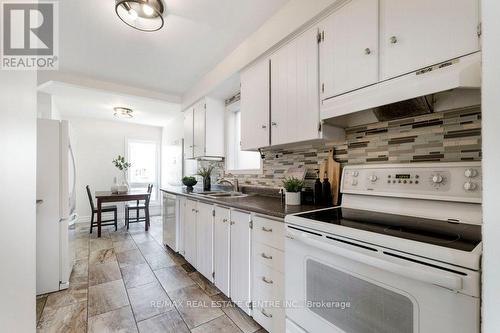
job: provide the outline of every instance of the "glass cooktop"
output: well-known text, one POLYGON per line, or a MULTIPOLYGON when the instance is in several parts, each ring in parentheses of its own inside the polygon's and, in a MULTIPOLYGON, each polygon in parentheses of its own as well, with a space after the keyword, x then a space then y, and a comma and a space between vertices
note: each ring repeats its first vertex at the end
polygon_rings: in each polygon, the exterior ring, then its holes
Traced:
POLYGON ((417 241, 463 251, 472 251, 481 241, 481 226, 475 225, 454 223, 446 221, 420 218, 408 216, 337 207, 331 209, 299 214, 297 216, 304 218, 377 233, 415 241, 417 241))

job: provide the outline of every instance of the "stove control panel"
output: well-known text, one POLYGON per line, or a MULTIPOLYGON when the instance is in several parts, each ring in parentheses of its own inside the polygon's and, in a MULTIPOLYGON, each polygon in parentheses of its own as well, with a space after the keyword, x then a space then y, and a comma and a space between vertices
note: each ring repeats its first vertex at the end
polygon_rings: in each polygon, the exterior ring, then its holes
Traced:
POLYGON ((437 163, 394 164, 382 165, 360 165, 346 166, 343 171, 341 189, 342 193, 350 193, 372 195, 406 197, 411 198, 434 199, 471 202, 480 202, 482 189, 482 178, 480 162, 471 162, 437 163))

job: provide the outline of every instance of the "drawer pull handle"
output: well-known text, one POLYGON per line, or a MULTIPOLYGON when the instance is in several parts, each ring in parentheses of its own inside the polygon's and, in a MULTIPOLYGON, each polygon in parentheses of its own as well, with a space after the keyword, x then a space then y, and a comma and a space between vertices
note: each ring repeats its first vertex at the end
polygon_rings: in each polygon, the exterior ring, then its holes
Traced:
POLYGON ((222 222, 225 223, 229 220, 226 219, 223 219, 222 222))
POLYGON ((264 253, 262 253, 261 256, 265 259, 271 260, 273 257, 271 256, 269 256, 264 253))
POLYGON ((268 284, 273 284, 273 280, 268 280, 264 275, 262 278, 262 281, 268 284))
POLYGON ((262 227, 262 230, 265 232, 271 232, 274 230, 271 228, 262 227))
POLYGON ((230 221, 230 225, 234 225, 236 223, 234 221, 230 221))
POLYGON ((268 318, 272 318, 273 317, 272 314, 267 313, 264 309, 261 309, 261 313, 266 317, 268 318))

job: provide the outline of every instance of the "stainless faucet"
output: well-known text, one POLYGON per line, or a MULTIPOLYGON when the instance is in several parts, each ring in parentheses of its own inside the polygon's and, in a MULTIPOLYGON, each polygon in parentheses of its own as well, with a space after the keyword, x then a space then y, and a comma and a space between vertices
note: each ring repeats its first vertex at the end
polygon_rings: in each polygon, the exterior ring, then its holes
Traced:
POLYGON ((237 178, 233 178, 232 181, 228 179, 224 178, 220 178, 216 181, 220 184, 221 184, 225 183, 230 185, 233 187, 233 191, 235 192, 239 192, 239 187, 238 180, 237 178))

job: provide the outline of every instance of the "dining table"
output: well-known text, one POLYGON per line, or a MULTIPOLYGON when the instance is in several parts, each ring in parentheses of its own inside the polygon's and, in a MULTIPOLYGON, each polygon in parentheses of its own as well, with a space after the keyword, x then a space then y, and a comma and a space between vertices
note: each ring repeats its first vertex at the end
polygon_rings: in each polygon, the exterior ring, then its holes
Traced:
MULTIPOLYGON (((150 194, 146 191, 132 191, 134 190, 123 193, 114 193, 110 191, 95 191, 95 197, 97 201, 97 238, 101 237, 101 212, 103 203, 120 202, 135 201, 142 200, 146 200, 150 194)), ((146 222, 146 231, 148 230, 148 226, 146 222)))

